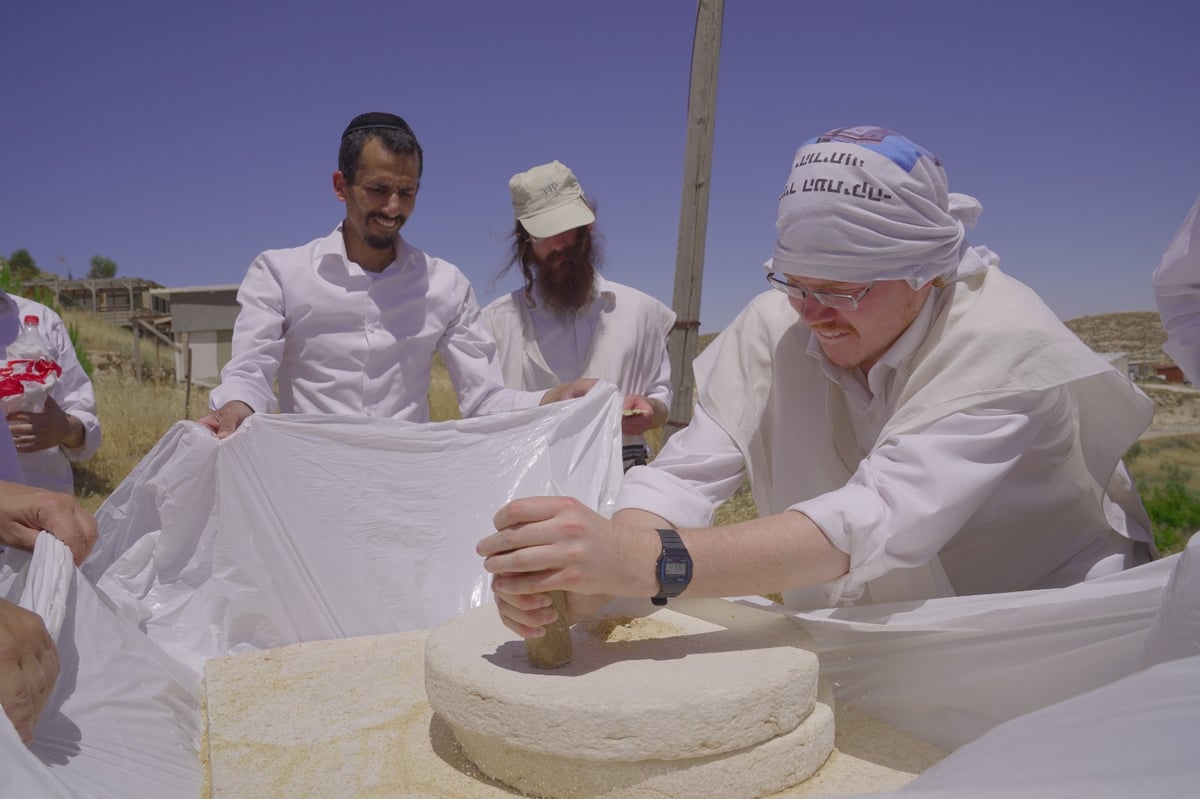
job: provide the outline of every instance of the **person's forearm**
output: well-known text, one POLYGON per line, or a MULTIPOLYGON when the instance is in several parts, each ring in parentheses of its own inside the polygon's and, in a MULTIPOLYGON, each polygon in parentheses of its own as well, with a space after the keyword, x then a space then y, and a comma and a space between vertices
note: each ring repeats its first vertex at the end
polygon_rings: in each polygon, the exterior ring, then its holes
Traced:
POLYGON ((655 429, 660 428, 665 425, 668 420, 669 414, 669 409, 661 400, 649 398, 649 401, 654 410, 649 429, 655 429))
POLYGON ((671 521, 645 510, 634 508, 618 510, 613 517, 613 522, 633 527, 641 527, 653 529, 672 527, 671 521))
POLYGON ((60 443, 65 447, 72 449, 80 449, 84 444, 86 440, 86 431, 82 421, 72 415, 67 415, 67 432, 60 443))
POLYGON ((836 548, 816 525, 805 515, 791 511, 716 528, 678 530, 693 560, 693 578, 683 596, 712 597, 764 594, 833 581, 847 573, 850 563, 849 555, 836 548))

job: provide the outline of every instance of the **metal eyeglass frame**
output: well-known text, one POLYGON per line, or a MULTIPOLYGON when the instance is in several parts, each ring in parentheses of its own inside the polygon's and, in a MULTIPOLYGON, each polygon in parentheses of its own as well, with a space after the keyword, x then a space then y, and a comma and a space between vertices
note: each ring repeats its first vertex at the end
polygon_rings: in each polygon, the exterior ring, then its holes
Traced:
POLYGON ((771 286, 791 297, 803 300, 810 294, 819 304, 836 309, 853 311, 857 310, 860 303, 867 294, 877 285, 878 281, 871 283, 855 294, 846 294, 809 290, 798 287, 777 276, 780 273, 770 272, 765 276, 771 286))

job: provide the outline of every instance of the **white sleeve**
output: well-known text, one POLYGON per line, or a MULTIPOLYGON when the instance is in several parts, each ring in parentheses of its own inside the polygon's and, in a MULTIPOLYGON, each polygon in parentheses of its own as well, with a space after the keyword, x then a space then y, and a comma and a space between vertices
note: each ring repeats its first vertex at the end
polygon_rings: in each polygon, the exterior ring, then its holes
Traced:
POLYGON ((444 333, 438 346, 457 394, 462 415, 467 418, 536 407, 545 393, 509 389, 504 386, 494 339, 489 332, 469 283, 464 278, 459 289, 462 293, 457 299, 458 312, 444 333))
POLYGON ((839 593, 848 600, 861 596, 863 585, 893 569, 919 566, 934 557, 991 495, 1036 438, 1045 421, 1055 414, 1058 403, 1068 401, 1064 388, 1020 395, 1003 402, 950 415, 917 432, 891 438, 863 459, 845 486, 789 507, 809 517, 838 549, 849 554, 852 563, 839 593))
POLYGON ((236 320, 232 340, 232 357, 221 371, 221 383, 210 392, 209 405, 214 410, 233 400, 242 400, 257 412, 270 412, 278 405, 273 388, 275 376, 280 364, 284 347, 284 330, 285 312, 282 287, 279 276, 261 254, 251 265, 238 291, 237 298, 241 307, 236 320))
POLYGON ((649 399, 657 399, 670 409, 673 394, 671 382, 671 370, 669 354, 665 340, 662 344, 660 361, 657 371, 650 383, 640 393, 649 399))
POLYGON ((626 474, 616 501, 617 510, 634 508, 648 511, 668 520, 676 527, 706 527, 712 524, 716 507, 733 495, 742 484, 745 474, 744 458, 731 437, 698 404, 688 426, 672 436, 649 465, 631 468, 626 474))
POLYGON ((83 445, 75 450, 62 445, 61 450, 71 461, 83 461, 93 456, 102 442, 101 426, 97 414, 96 401, 93 385, 79 362, 65 324, 58 314, 48 309, 43 311, 44 333, 63 371, 51 395, 65 413, 78 419, 83 425, 85 436, 83 445))
POLYGON ((1200 384, 1200 199, 1198 199, 1166 250, 1159 265, 1153 274, 1152 281, 1157 306, 1168 337, 1163 349, 1182 370, 1193 384, 1200 384))

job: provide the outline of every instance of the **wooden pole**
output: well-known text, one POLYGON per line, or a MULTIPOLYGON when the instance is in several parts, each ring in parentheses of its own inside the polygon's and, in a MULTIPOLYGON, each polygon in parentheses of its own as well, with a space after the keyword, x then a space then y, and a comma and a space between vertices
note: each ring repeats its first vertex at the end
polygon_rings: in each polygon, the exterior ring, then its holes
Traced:
POLYGON ((137 324, 131 319, 131 333, 133 337, 132 352, 135 379, 137 383, 141 383, 143 378, 141 357, 140 352, 140 338, 137 324))
POLYGON ((190 419, 190 400, 192 381, 192 352, 190 346, 190 334, 187 332, 182 332, 182 351, 184 371, 185 389, 185 402, 183 418, 190 419))
POLYGON ((668 342, 674 395, 663 438, 668 438, 691 421, 694 398, 694 377, 690 366, 697 352, 704 253, 710 188, 712 153, 715 124, 717 78, 724 0, 698 0, 689 92, 687 130, 673 303, 677 319, 668 342))

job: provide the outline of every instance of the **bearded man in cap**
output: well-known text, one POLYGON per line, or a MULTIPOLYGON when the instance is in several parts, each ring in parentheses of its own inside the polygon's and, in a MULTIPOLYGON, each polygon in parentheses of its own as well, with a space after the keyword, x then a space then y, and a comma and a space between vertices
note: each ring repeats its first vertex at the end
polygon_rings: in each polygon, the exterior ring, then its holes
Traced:
POLYGON ((525 286, 484 307, 483 316, 496 342, 505 385, 515 389, 543 390, 581 378, 602 379, 615 384, 624 394, 622 429, 624 468, 647 463, 648 448, 643 434, 666 423, 672 393, 667 340, 676 315, 661 302, 637 290, 600 277, 601 251, 594 229, 595 214, 572 170, 556 160, 514 175, 509 182, 515 221, 511 259, 501 275, 519 264, 525 286))
POLYGON ((241 308, 235 324, 231 359, 222 370, 222 383, 209 394, 213 412, 198 420, 222 438, 234 432, 251 413, 278 409, 285 413, 327 413, 429 421, 428 395, 434 350, 441 352, 465 417, 526 408, 587 393, 588 384, 561 386, 542 392, 521 392, 504 388, 494 356, 495 346, 479 318, 480 310, 468 279, 452 264, 426 254, 403 239, 399 232, 414 209, 423 169, 423 152, 411 128, 401 117, 387 113, 357 115, 342 133, 333 193, 346 205, 346 218, 329 235, 297 248, 265 251, 251 264, 237 294, 241 308))
POLYGON ((653 464, 628 472, 611 521, 565 498, 525 498, 508 504, 494 517, 498 532, 479 542, 505 624, 523 636, 537 636, 556 617, 545 591, 566 589, 571 622, 589 614, 610 596, 651 597, 660 605, 673 596, 735 596, 781 592, 789 607, 807 608, 1058 587, 1128 568, 1153 558, 1148 520, 1120 459, 1153 417, 1154 404, 1111 365, 1084 346, 1027 286, 1001 272, 994 252, 968 244, 964 233, 981 211, 975 198, 948 192, 945 171, 932 153, 890 130, 860 127, 832 131, 799 147, 779 204, 775 253, 766 266, 768 286, 695 361, 698 401, 693 422, 670 440, 653 464), (748 476, 760 517, 724 527, 709 528, 715 506, 733 494, 748 476))

